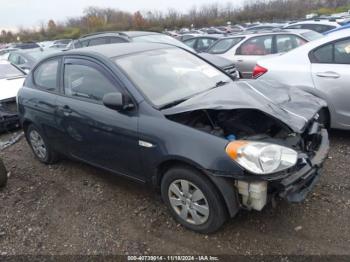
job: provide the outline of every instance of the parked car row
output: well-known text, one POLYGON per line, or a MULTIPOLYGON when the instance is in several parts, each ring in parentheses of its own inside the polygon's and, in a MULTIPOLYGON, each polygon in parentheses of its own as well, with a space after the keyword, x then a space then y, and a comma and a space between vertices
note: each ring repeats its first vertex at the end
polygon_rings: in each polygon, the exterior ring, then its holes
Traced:
POLYGON ((350 19, 349 18, 337 19, 330 17, 315 17, 315 18, 303 20, 293 21, 288 21, 276 23, 257 23, 229 25, 225 26, 218 26, 206 27, 197 29, 193 29, 183 28, 179 30, 167 30, 163 32, 178 39, 182 41, 185 40, 187 35, 214 34, 221 35, 232 35, 237 33, 258 31, 265 30, 292 29, 302 29, 311 30, 320 33, 324 34, 328 31, 336 29, 349 23, 350 19))

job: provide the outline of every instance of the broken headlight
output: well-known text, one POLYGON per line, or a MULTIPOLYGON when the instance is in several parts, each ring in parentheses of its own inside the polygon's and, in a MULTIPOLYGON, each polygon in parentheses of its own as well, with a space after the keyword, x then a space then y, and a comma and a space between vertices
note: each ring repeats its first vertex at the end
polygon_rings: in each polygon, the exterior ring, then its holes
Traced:
POLYGON ((226 147, 226 153, 241 166, 251 172, 255 174, 269 174, 278 172, 289 168, 295 165, 297 161, 297 152, 289 148, 278 145, 267 143, 248 141, 234 141, 229 143, 226 147))

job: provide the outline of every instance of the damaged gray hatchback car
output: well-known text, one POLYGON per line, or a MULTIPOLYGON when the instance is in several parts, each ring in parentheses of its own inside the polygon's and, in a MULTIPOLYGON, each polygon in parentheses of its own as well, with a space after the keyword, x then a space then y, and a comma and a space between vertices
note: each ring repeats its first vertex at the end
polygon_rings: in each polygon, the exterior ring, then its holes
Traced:
POLYGON ((303 92, 261 81, 233 81, 226 73, 193 54, 175 47, 158 44, 129 43, 85 48, 53 55, 37 64, 28 77, 18 95, 19 114, 27 139, 37 158, 44 163, 53 163, 59 155, 64 155, 160 189, 162 198, 177 221, 188 228, 201 233, 215 232, 229 217, 234 217, 240 209, 261 210, 273 198, 283 198, 293 202, 303 200, 319 178, 320 170, 328 152, 328 136, 323 124, 327 109, 324 101, 303 92))

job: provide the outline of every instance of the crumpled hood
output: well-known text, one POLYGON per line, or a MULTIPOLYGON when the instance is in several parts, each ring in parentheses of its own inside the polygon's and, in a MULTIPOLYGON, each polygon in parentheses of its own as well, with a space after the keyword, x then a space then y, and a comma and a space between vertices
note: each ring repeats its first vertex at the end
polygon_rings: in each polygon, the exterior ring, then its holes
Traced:
POLYGON ((195 96, 176 106, 162 111, 166 115, 171 115, 186 112, 204 109, 224 110, 241 109, 257 109, 281 121, 291 128, 294 132, 301 133, 304 131, 306 125, 315 115, 321 108, 327 106, 325 101, 297 88, 293 88, 274 82, 259 80, 246 80, 234 82, 195 96))
POLYGON ((18 90, 22 87, 25 77, 19 77, 21 78, 5 79, 0 79, 0 101, 16 97, 17 95, 18 90))

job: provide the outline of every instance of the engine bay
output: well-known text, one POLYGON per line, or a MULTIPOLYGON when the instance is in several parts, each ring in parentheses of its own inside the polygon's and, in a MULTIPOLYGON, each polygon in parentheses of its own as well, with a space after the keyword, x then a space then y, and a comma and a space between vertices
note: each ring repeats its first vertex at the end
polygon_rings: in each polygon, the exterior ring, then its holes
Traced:
POLYGON ((280 121, 258 110, 252 109, 236 109, 232 110, 198 110, 167 116, 171 120, 194 128, 207 133, 230 140, 248 140, 266 142, 271 142, 282 145, 291 147, 297 149, 303 148, 300 135, 293 132, 290 128, 280 121))

